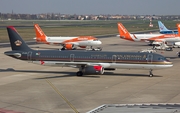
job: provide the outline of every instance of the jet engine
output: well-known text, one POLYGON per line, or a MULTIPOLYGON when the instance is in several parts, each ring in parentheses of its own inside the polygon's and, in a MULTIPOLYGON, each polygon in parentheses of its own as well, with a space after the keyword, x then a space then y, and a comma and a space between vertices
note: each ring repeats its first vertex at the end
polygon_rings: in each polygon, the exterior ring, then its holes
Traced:
POLYGON ((104 68, 102 66, 98 65, 93 65, 95 66, 88 66, 84 68, 84 73, 89 74, 103 74, 104 72, 104 68))
POLYGON ((174 45, 179 46, 180 46, 180 42, 175 42, 174 45))
POLYGON ((73 45, 71 44, 66 44, 64 45, 67 50, 72 50, 73 49, 73 45))

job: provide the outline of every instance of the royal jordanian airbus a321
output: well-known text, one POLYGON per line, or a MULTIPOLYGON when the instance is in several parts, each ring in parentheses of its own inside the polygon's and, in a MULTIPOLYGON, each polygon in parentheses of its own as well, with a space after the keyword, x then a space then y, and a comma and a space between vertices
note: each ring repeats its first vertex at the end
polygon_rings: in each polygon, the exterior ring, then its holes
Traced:
POLYGON ((153 76, 153 75, 152 71, 156 69, 168 68, 173 66, 173 64, 163 56, 159 54, 153 53, 143 52, 145 53, 131 52, 116 52, 94 51, 69 51, 47 50, 34 50, 28 47, 17 32, 15 28, 11 26, 10 25, 7 29, 9 37, 12 50, 13 51, 6 51, 4 54, 14 58, 26 61, 29 61, 36 64, 51 66, 70 66, 79 68, 79 70, 76 74, 78 75, 76 76, 81 76, 85 73, 92 74, 103 74, 105 69, 106 70, 115 70, 116 68, 123 69, 142 69, 149 70, 149 76, 153 76))
POLYGON ((176 45, 180 45, 180 25, 178 24, 177 23, 179 33, 177 34, 132 34, 128 32, 128 30, 124 27, 122 23, 118 23, 118 29, 120 36, 120 38, 132 41, 136 41, 134 42, 139 41, 150 42, 150 44, 161 44, 163 41, 163 43, 168 42, 172 42, 176 45))
MULTIPOLYGON (((93 50, 98 50, 96 49, 91 47, 93 46, 98 46, 102 44, 102 42, 96 38, 92 36, 86 36, 70 37, 50 37, 45 35, 45 34, 39 26, 38 24, 34 24, 34 27, 36 35, 36 42, 37 42, 53 45, 59 46, 63 46, 61 50, 69 49, 68 50, 76 49, 76 47, 84 48, 89 47, 93 50)), ((101 50, 100 47, 99 49, 101 50)))

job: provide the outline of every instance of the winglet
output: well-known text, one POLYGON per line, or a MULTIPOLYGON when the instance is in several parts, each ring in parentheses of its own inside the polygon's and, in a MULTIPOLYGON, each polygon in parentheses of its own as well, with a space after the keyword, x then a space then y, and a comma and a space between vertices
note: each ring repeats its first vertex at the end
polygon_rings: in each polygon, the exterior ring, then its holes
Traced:
POLYGON ((8 26, 7 29, 8 34, 11 46, 12 50, 31 50, 23 40, 18 33, 16 29, 12 26, 8 26))
POLYGON ((38 24, 34 24, 34 27, 36 35, 36 41, 39 42, 46 42, 46 35, 45 34, 42 30, 38 24))
POLYGON ((120 35, 120 39, 121 38, 128 40, 133 41, 133 40, 130 35, 130 34, 126 28, 124 27, 122 23, 118 23, 118 30, 120 35))

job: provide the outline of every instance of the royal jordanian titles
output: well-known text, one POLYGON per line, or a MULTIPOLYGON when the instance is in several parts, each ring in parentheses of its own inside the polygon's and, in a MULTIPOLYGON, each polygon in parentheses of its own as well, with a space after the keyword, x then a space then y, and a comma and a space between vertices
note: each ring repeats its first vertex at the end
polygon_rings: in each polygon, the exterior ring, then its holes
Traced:
POLYGON ((14 58, 26 61, 45 66, 56 66, 61 67, 65 66, 70 67, 76 67, 80 70, 76 73, 78 77, 84 74, 103 74, 105 69, 106 70, 115 70, 116 68, 123 69, 140 69, 149 70, 149 76, 153 76, 153 75, 152 71, 157 69, 168 68, 173 66, 173 64, 163 56, 159 54, 154 53, 142 52, 144 53, 134 52, 122 52, 90 51, 70 51, 48 50, 34 50, 28 47, 17 32, 15 28, 11 26, 10 25, 7 29, 9 37, 12 50, 13 51, 6 51, 4 54, 14 58))
POLYGON ((177 34, 133 34, 129 33, 127 29, 124 27, 122 23, 118 23, 118 29, 120 36, 120 38, 132 41, 136 41, 134 42, 139 41, 150 42, 150 44, 159 44, 169 42, 173 42, 174 44, 179 46, 180 44, 180 25, 178 24, 177 23, 179 33, 177 34))
POLYGON ((49 45, 63 46, 61 50, 69 49, 68 50, 76 49, 76 47, 85 48, 89 47, 94 50, 97 50, 91 47, 96 46, 98 46, 102 44, 102 42, 96 38, 92 36, 86 36, 70 37, 52 37, 46 36, 44 32, 42 30, 38 24, 34 24, 35 34, 36 32, 36 37, 33 39, 36 39, 36 42, 40 43, 51 44, 49 45))

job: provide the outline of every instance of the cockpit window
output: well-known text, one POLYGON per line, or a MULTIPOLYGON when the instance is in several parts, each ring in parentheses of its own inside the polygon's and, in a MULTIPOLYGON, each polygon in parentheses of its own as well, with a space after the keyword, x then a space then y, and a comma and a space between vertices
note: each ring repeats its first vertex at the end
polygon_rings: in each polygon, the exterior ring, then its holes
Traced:
POLYGON ((100 41, 98 39, 94 39, 93 41, 100 41))

